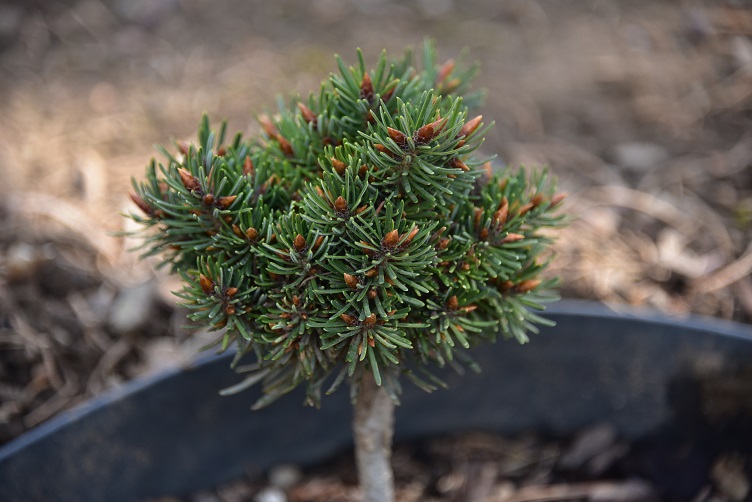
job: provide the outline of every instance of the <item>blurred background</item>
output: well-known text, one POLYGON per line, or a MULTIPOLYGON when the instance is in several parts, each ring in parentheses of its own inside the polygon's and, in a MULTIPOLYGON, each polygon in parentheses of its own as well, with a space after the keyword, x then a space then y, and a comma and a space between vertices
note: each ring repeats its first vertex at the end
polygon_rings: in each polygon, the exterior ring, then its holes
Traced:
POLYGON ((483 119, 497 121, 483 148, 510 165, 550 165, 569 195, 565 208, 576 218, 560 236, 553 274, 562 275, 564 297, 599 300, 614 305, 645 306, 675 315, 702 314, 745 322, 752 321, 752 127, 752 5, 743 2, 686 0, 411 0, 210 1, 193 0, 5 0, 0 7, 0 443, 121 381, 172 364, 182 364, 196 354, 203 335, 192 336, 171 292, 180 285, 127 251, 137 243, 112 235, 133 228, 121 214, 133 209, 127 197, 132 176, 141 177, 157 143, 169 145, 176 139, 191 139, 203 111, 216 122, 227 117, 231 130, 256 131, 255 114, 274 108, 276 95, 306 95, 334 70, 334 52, 353 64, 358 46, 372 63, 384 47, 395 56, 429 36, 438 40, 441 59, 457 58, 464 49, 483 66, 477 86, 488 90, 483 119))

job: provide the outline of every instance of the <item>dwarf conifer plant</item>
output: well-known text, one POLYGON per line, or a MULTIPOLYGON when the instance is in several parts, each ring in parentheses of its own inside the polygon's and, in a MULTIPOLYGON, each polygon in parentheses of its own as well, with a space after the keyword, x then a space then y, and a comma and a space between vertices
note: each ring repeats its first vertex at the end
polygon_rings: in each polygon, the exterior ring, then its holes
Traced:
POLYGON ((438 66, 433 45, 426 43, 419 70, 411 53, 393 62, 384 53, 371 71, 358 51, 358 64, 349 68, 337 57, 338 72, 331 75, 318 93, 289 103, 281 100, 276 114, 259 116, 261 134, 227 140, 224 123, 215 133, 204 116, 199 126, 197 145, 178 142, 176 154, 161 147, 164 163, 151 162, 144 182, 134 183, 133 199, 142 212, 131 217, 145 226, 145 249, 147 255, 158 254, 185 282, 179 296, 196 324, 218 331, 216 344, 222 351, 234 343, 237 365, 246 354, 252 363, 237 367, 247 378, 224 393, 233 393, 259 383, 264 394, 254 407, 262 407, 299 386, 306 387, 306 404, 319 406, 321 398, 347 381, 354 406, 355 457, 366 502, 394 500, 390 458, 393 415, 404 377, 428 391, 441 384, 431 368, 473 364, 466 349, 502 336, 524 342, 537 325, 548 322, 534 312, 556 296, 550 289, 556 281, 540 279, 548 262, 540 256, 550 242, 539 230, 561 223, 553 211, 561 199, 544 172, 494 172, 489 159, 476 155, 489 126, 468 109, 479 104, 480 94, 468 92, 477 68, 448 62, 438 66))

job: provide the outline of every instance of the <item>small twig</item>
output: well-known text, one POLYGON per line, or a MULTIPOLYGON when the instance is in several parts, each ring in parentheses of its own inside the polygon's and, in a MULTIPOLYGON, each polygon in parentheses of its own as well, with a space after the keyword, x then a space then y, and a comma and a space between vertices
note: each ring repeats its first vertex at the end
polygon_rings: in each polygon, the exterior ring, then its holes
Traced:
MULTIPOLYGON (((696 237, 698 224, 704 226, 713 237, 719 246, 730 254, 734 247, 729 234, 722 220, 710 210, 703 211, 702 218, 651 194, 620 186, 604 186, 590 188, 583 191, 580 198, 586 201, 590 200, 600 205, 619 206, 639 211, 649 215, 672 226, 685 235, 692 237, 696 237)), ((700 205, 699 199, 693 202, 700 205)), ((705 209, 704 205, 700 206, 705 209)))
POLYGON ((748 277, 744 277, 732 285, 742 306, 748 314, 752 315, 752 278, 748 277))
POLYGON ((710 293, 724 288, 749 275, 752 271, 752 243, 750 243, 745 252, 741 257, 716 271, 697 278, 692 283, 692 289, 698 293, 710 293))
POLYGON ((532 486, 524 487, 506 497, 500 498, 497 502, 529 502, 580 501, 584 500, 591 501, 604 501, 643 502, 654 500, 655 496, 650 487, 644 483, 636 481, 627 481, 617 482, 603 481, 601 482, 589 482, 569 484, 560 484, 545 486, 532 486))
POLYGON ((98 327, 103 323, 102 319, 100 319, 92 312, 91 307, 87 301, 80 292, 71 292, 66 298, 67 302, 80 324, 85 338, 92 342, 98 349, 104 352, 111 346, 111 342, 98 327))
POLYGON ((100 390, 105 387, 107 376, 109 376, 120 361, 130 353, 132 346, 126 339, 120 339, 113 343, 109 348, 101 357, 97 365, 91 373, 87 386, 87 391, 95 395, 100 390))
POLYGON ((29 412, 23 420, 24 427, 29 428, 33 427, 46 420, 62 410, 71 406, 75 401, 84 399, 79 393, 75 391, 75 385, 70 379, 64 388, 52 395, 52 397, 34 409, 29 412))
POLYGON ((26 218, 43 217, 58 223, 74 233, 86 242, 110 263, 114 263, 117 249, 116 239, 107 235, 103 228, 93 220, 90 216, 67 201, 49 194, 38 192, 17 192, 10 195, 9 206, 18 210, 19 214, 26 218), (27 203, 30 200, 36 202, 32 204, 27 203))

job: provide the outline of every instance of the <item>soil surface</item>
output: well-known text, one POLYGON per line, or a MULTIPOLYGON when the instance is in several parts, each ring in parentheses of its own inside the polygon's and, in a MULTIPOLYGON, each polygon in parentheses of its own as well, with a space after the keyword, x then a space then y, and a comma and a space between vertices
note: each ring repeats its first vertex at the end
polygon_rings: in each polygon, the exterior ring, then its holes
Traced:
MULTIPOLYGON (((310 0, 204 2, 199 0, 15 0, 0 4, 0 174, 4 186, 0 204, 0 444, 87 398, 130 378, 189 360, 202 344, 206 334, 191 332, 171 293, 177 283, 127 251, 138 243, 113 234, 133 229, 120 212, 133 210, 127 198, 131 176, 140 177, 153 151, 150 145, 191 137, 202 111, 216 120, 228 118, 232 130, 256 130, 254 114, 270 109, 278 92, 306 94, 334 69, 333 52, 353 63, 358 45, 372 62, 384 47, 394 55, 430 36, 438 40, 441 58, 457 58, 464 47, 483 67, 477 85, 489 90, 483 117, 497 121, 484 147, 510 165, 550 165, 569 195, 567 209, 576 217, 555 246, 558 257, 550 273, 562 276, 564 296, 651 307, 677 316, 692 313, 752 322, 752 5, 744 1, 664 0, 660 1, 490 0, 310 0)), ((444 473, 416 479, 423 490, 462 486, 473 476, 503 492, 500 465, 449 460, 444 473)))

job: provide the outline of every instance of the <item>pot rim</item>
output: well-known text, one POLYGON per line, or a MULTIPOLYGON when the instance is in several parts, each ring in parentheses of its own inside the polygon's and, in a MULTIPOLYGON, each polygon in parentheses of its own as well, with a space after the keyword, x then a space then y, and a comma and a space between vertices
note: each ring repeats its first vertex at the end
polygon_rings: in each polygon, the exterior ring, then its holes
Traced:
MULTIPOLYGON (((186 365, 177 365, 161 369, 121 384, 85 401, 74 407, 23 433, 0 447, 0 462, 7 460, 19 452, 103 407, 129 397, 144 389, 187 371, 195 371, 220 359, 231 359, 234 355, 232 347, 223 353, 200 352, 195 358, 186 365)), ((694 314, 680 315, 671 315, 654 309, 618 304, 607 304, 584 300, 561 300, 548 306, 542 315, 566 315, 572 317, 583 317, 612 320, 616 319, 629 320, 665 326, 678 327, 693 331, 707 331, 718 337, 735 339, 747 343, 752 343, 752 326, 732 321, 694 314)))

